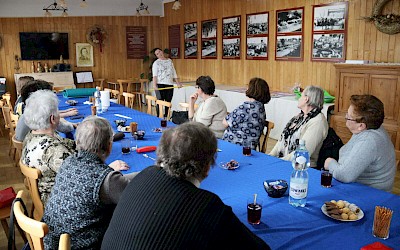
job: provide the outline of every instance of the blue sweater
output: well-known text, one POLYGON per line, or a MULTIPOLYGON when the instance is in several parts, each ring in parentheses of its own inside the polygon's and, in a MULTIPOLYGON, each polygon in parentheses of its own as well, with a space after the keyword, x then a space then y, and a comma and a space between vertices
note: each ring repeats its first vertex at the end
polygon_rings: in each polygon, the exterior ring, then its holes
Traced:
POLYGON ((379 129, 371 129, 365 130, 357 134, 353 134, 350 140, 339 150, 339 161, 332 160, 329 164, 329 170, 333 175, 334 178, 342 182, 348 183, 351 182, 357 182, 379 189, 391 192, 393 185, 396 171, 394 146, 382 125, 379 129))

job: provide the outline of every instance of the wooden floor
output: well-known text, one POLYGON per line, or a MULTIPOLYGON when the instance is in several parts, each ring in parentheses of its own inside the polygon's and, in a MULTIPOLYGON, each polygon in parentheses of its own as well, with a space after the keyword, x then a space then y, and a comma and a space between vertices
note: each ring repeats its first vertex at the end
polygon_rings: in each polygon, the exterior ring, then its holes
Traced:
MULTIPOLYGON (((0 135, 0 190, 8 187, 12 186, 16 192, 21 189, 27 191, 23 183, 23 177, 19 169, 15 165, 12 159, 8 154, 9 148, 9 143, 8 136, 6 135, 2 137, 0 135)), ((398 170, 396 174, 394 187, 393 192, 395 194, 400 195, 400 171, 398 170)), ((0 229, 0 250, 7 249, 7 241, 6 236, 1 227, 0 229)), ((17 249, 21 249, 23 245, 21 237, 16 230, 17 249)), ((269 138, 267 146, 267 152, 270 152, 276 141, 269 138)), ((28 211, 30 211, 30 200, 28 206, 28 211)), ((3 126, 4 135, 9 131, 5 131, 3 126)), ((144 109, 147 107, 143 107, 143 111, 144 109)))

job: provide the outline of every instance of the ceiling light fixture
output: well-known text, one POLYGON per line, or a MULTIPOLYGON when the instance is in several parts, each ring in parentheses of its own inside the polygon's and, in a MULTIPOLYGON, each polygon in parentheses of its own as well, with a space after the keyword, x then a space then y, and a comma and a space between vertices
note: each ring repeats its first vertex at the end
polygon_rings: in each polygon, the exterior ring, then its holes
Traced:
POLYGON ((141 1, 141 2, 138 8, 136 8, 137 13, 135 14, 138 16, 142 15, 141 14, 140 11, 143 11, 144 14, 150 14, 150 13, 148 9, 148 5, 143 4, 142 0, 141 1))
POLYGON ((173 10, 179 10, 181 6, 181 4, 179 0, 175 0, 175 1, 172 7, 173 10))
POLYGON ((84 0, 82 0, 81 4, 80 2, 80 7, 83 8, 89 7, 88 6, 88 5, 86 1, 84 0))
POLYGON ((51 4, 47 7, 44 7, 43 9, 45 12, 44 16, 45 15, 47 17, 51 17, 52 15, 53 14, 49 11, 63 11, 62 15, 63 17, 67 17, 68 15, 67 11, 69 10, 65 7, 59 6, 58 5, 56 1, 56 0, 53 1, 55 2, 51 4))

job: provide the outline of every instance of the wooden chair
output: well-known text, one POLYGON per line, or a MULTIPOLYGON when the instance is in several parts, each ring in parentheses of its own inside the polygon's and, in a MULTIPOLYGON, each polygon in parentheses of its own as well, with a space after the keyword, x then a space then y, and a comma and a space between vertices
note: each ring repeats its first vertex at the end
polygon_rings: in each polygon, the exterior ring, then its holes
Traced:
MULTIPOLYGON (((49 230, 48 225, 45 223, 31 218, 24 213, 23 207, 20 201, 15 201, 13 209, 16 221, 19 227, 24 231, 26 235, 31 249, 34 250, 45 250, 44 245, 43 238, 48 234, 49 230)), ((59 245, 58 250, 71 250, 70 241, 70 235, 65 233, 60 236, 59 245)), ((25 194, 23 190, 20 190, 17 194, 17 198, 24 200, 25 194)), ((27 203, 24 201, 25 205, 27 203)))
POLYGON ((109 91, 110 93, 110 98, 115 99, 116 99, 118 104, 120 103, 120 92, 119 90, 115 90, 107 88, 104 88, 104 91, 109 91))
POLYGON ((396 162, 397 169, 399 172, 400 168, 400 150, 395 150, 396 162))
POLYGON ((15 160, 16 166, 18 166, 22 153, 23 146, 23 142, 21 141, 16 140, 15 135, 15 133, 12 138, 13 147, 16 149, 14 160, 15 160))
POLYGON ((123 92, 123 95, 125 99, 124 100, 125 107, 131 108, 133 109, 135 97, 136 96, 132 93, 123 92))
MULTIPOLYGON (((179 103, 179 107, 180 106, 182 111, 188 111, 189 107, 189 103, 179 103)), ((198 107, 198 104, 195 104, 194 107, 195 111, 198 107)))
POLYGON ((22 163, 21 159, 19 163, 22 174, 25 176, 25 177, 27 181, 28 185, 29 192, 31 196, 33 205, 33 208, 32 217, 37 220, 41 220, 42 217, 44 213, 44 207, 40 197, 38 186, 38 179, 41 178, 41 171, 35 168, 30 167, 22 163))
POLYGON ((260 137, 259 148, 259 152, 261 152, 265 153, 266 151, 268 138, 269 138, 270 131, 274 128, 274 123, 266 120, 265 123, 264 131, 263 130, 264 138, 260 137), (264 134, 265 128, 266 130, 266 132, 264 134))
POLYGON ((2 111, 5 123, 5 128, 9 130, 9 156, 14 155, 11 157, 15 157, 15 149, 12 142, 12 138, 15 133, 15 129, 17 122, 17 120, 16 120, 18 116, 13 115, 12 112, 12 111, 9 105, 5 105, 2 107, 2 111), (11 118, 11 113, 13 116, 13 118, 11 118))
MULTIPOLYGON (((10 216, 10 215, 12 204, 8 204, 10 205, 0 208, 0 220, 7 239, 8 239, 9 235, 9 228, 7 220, 10 216)), ((25 244, 27 241, 24 231, 19 227, 17 227, 22 238, 25 244)), ((15 246, 14 248, 16 249, 15 246)))
POLYGON ((7 105, 12 109, 10 110, 14 109, 11 107, 13 107, 11 101, 11 94, 7 92, 8 93, 6 93, 2 95, 2 99, 3 99, 5 100, 7 105))
POLYGON ((161 100, 157 100, 156 103, 157 106, 159 111, 159 118, 163 118, 166 117, 167 120, 169 120, 171 115, 171 111, 172 103, 170 102, 165 101, 161 100), (165 107, 168 107, 168 114, 165 116, 164 111, 165 107))
MULTIPOLYGON (((3 106, 7 105, 6 104, 6 100, 2 100, 4 99, 0 100, 0 107, 2 110, 3 106)), ((2 137, 4 136, 3 129, 2 131, 3 125, 0 124, 1 128, 0 129, 0 133, 2 137)), ((5 122, 4 119, 4 115, 3 117, 3 121, 1 122, 5 122)))
POLYGON ((108 88, 114 89, 115 90, 119 90, 120 88, 119 83, 114 80, 109 80, 111 81, 107 81, 108 88), (113 87, 110 87, 111 86, 113 87))
MULTIPOLYGON (((40 249, 44 249, 43 238, 49 231, 48 226, 44 223, 37 220, 31 218, 24 214, 24 211, 20 201, 15 201, 13 209, 15 218, 19 226, 25 233, 27 237, 30 247, 35 250, 40 249)), ((22 199, 25 195, 23 190, 20 190, 17 195, 17 197, 22 199)))
POLYGON ((93 81, 94 87, 95 87, 99 86, 101 91, 104 89, 104 83, 106 79, 98 78, 99 79, 94 79, 94 83, 93 81))
POLYGON ((137 99, 140 110, 142 109, 143 97, 148 94, 145 91, 145 87, 148 83, 149 82, 148 79, 140 79, 140 90, 138 91, 133 92, 136 96, 136 101, 137 99))
POLYGON ((145 96, 147 97, 145 97, 147 101, 147 114, 154 115, 155 113, 153 108, 156 104, 157 98, 155 96, 147 95, 145 96))

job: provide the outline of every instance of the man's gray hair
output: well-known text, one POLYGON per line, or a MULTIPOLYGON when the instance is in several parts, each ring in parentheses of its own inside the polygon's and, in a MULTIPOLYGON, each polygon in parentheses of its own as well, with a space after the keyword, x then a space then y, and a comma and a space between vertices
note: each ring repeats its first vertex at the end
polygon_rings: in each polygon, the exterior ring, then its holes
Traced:
POLYGON ((78 151, 86 151, 91 152, 97 155, 104 160, 108 157, 109 151, 108 153, 109 145, 113 139, 113 131, 109 122, 105 119, 101 117, 93 116, 89 116, 82 121, 77 128, 75 135, 76 147, 78 151))
POLYGON ((57 117, 59 116, 58 103, 58 99, 56 95, 52 91, 48 90, 38 90, 30 95, 26 102, 26 106, 24 112, 24 116, 25 122, 28 127, 33 130, 40 130, 47 129, 51 126, 50 117, 52 116, 57 117))
POLYGON ((314 108, 323 109, 324 99, 324 92, 322 88, 315 86, 311 86, 313 85, 306 87, 302 94, 308 97, 309 99, 307 104, 312 107, 314 108))
POLYGON ((209 166, 215 164, 215 156, 217 148, 217 140, 213 132, 203 124, 196 122, 188 122, 164 131, 157 150, 157 164, 163 167, 166 171, 168 175, 186 180, 194 178, 200 180, 202 180, 207 177, 209 166))

